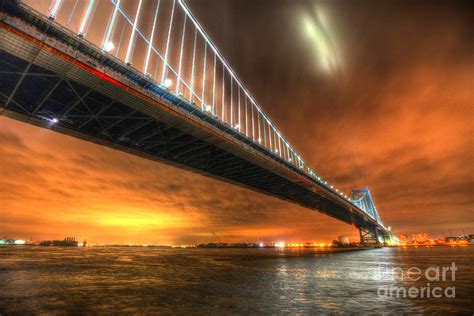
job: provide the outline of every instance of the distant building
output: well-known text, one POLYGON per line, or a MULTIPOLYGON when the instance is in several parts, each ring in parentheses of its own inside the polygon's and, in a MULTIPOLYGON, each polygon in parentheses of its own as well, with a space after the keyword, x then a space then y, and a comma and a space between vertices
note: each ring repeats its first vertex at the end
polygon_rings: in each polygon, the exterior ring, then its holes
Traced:
POLYGON ((55 246, 72 247, 76 247, 78 246, 78 242, 76 241, 74 237, 67 237, 63 239, 65 240, 47 240, 40 242, 40 245, 43 246, 55 246))
POLYGON ((411 238, 411 242, 414 244, 421 244, 425 243, 429 241, 429 236, 425 233, 414 233, 416 234, 412 234, 411 238))
POLYGON ((349 245, 350 241, 349 243, 349 238, 346 236, 339 236, 338 238, 338 242, 342 245, 349 245))
POLYGON ((463 239, 461 237, 453 236, 448 236, 446 237, 445 238, 445 242, 450 242, 459 241, 463 239))
POLYGON ((27 242, 25 240, 15 239, 0 239, 0 245, 23 245, 27 242))
POLYGON ((398 234, 397 236, 400 243, 401 243, 405 244, 409 242, 409 238, 407 234, 398 234))

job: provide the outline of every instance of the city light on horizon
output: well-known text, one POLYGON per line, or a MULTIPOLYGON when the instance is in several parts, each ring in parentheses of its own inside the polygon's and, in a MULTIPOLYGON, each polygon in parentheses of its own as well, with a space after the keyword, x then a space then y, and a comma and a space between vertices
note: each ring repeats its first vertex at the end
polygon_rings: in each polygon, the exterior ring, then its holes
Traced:
MULTIPOLYGON (((454 120, 444 120, 445 115, 436 116, 436 113, 442 113, 441 107, 431 115, 429 120, 415 120, 407 122, 405 118, 417 116, 415 112, 410 111, 410 108, 422 107, 426 104, 436 104, 420 95, 414 89, 410 89, 411 84, 403 85, 407 78, 418 78, 422 85, 428 86, 439 85, 445 86, 450 92, 457 85, 462 86, 464 72, 455 67, 449 68, 452 73, 451 81, 446 84, 440 81, 436 68, 428 69, 412 64, 413 75, 407 75, 394 73, 392 77, 395 85, 399 87, 399 92, 396 97, 398 101, 392 101, 390 90, 385 90, 381 87, 372 91, 379 91, 377 98, 381 100, 378 106, 390 112, 393 124, 384 124, 384 117, 380 116, 377 111, 362 111, 357 108, 362 105, 359 101, 352 103, 346 101, 358 95, 359 91, 344 87, 336 94, 341 95, 341 104, 333 103, 335 99, 328 96, 333 92, 327 91, 327 96, 317 95, 322 101, 315 104, 310 97, 296 93, 291 93, 290 103, 295 104, 293 98, 300 100, 291 108, 297 108, 301 110, 282 113, 280 109, 287 109, 285 99, 275 103, 261 102, 261 104, 272 104, 273 107, 264 108, 278 121, 282 132, 288 133, 288 138, 301 143, 297 145, 302 155, 296 153, 288 143, 283 140, 282 135, 273 122, 267 121, 266 115, 257 105, 253 110, 252 117, 239 116, 235 112, 231 126, 240 132, 245 134, 253 141, 267 148, 277 157, 282 158, 326 186, 331 189, 342 198, 349 202, 353 202, 348 195, 352 188, 370 186, 374 191, 377 200, 381 205, 376 208, 381 211, 383 221, 394 226, 396 232, 403 232, 411 230, 410 223, 402 225, 403 219, 395 215, 400 208, 405 208, 396 200, 387 199, 389 190, 386 186, 392 187, 400 186, 399 181, 403 179, 403 185, 408 182, 409 176, 396 176, 394 184, 386 183, 376 175, 386 172, 382 166, 377 163, 373 164, 368 161, 382 161, 390 157, 391 153, 407 146, 413 146, 413 133, 421 134, 416 139, 418 150, 411 152, 414 156, 418 155, 415 161, 438 165, 442 163, 433 160, 433 149, 435 156, 441 152, 460 151, 462 137, 451 137, 450 133, 462 135, 467 133, 466 124, 457 124, 454 120), (331 123, 326 121, 335 105, 335 110, 344 108, 344 115, 331 117, 331 123), (355 127, 349 136, 344 129, 333 128, 333 125, 343 124, 355 127), (442 122, 436 131, 428 133, 432 121, 438 121, 443 116, 442 122), (384 143, 383 139, 395 135, 400 142, 396 144, 384 143), (410 105, 393 110, 395 104, 400 104, 400 101, 410 105), (448 141, 432 146, 441 137, 445 137, 448 141), (359 169, 364 171, 350 172, 349 168, 362 165, 359 169), (416 131, 416 126, 425 125, 424 132, 416 131), (401 129, 395 127, 408 123, 407 128, 401 129), (301 157, 306 157, 313 161, 304 162, 301 157), (359 117, 361 113, 366 113, 363 120, 359 117), (310 165, 318 167, 314 171, 310 169, 310 165), (397 81, 400 76, 404 77, 403 81, 397 81), (351 140, 352 134, 357 141, 351 140), (369 132, 377 129, 378 133, 369 132), (300 129, 305 126, 306 132, 300 129), (300 114, 304 109, 306 114, 300 114), (345 174, 351 174, 349 179, 345 174), (325 104, 334 104, 327 107, 325 104), (340 151, 342 156, 337 156, 340 151), (306 136, 300 139, 300 135, 306 136), (348 146, 342 146, 343 142, 348 146), (311 122, 306 124, 300 122, 311 122), (373 133, 368 138, 369 133, 373 133), (344 138, 344 142, 339 141, 344 138), (431 158, 422 160, 426 157, 431 158), (359 124, 355 122, 364 122, 359 124)), ((320 59, 320 64, 325 67, 330 66, 333 72, 342 67, 341 48, 349 47, 352 52, 360 51, 363 47, 350 42, 348 34, 358 31, 345 27, 341 23, 343 16, 338 4, 321 4, 311 2, 308 6, 308 10, 295 9, 293 13, 289 11, 287 23, 295 27, 295 33, 301 36, 287 36, 292 52, 284 55, 290 61, 285 78, 289 79, 290 86, 297 90, 301 87, 306 87, 309 91, 313 91, 318 94, 319 89, 326 89, 324 81, 318 82, 318 89, 314 90, 312 69, 308 68, 306 72, 302 72, 296 76, 291 67, 296 60, 302 64, 307 64, 309 60, 297 58, 300 56, 310 56, 320 59), (307 50, 309 44, 313 49, 307 50), (293 18, 298 15, 297 21, 293 18)), ((153 63, 157 53, 154 47, 166 43, 170 34, 174 34, 171 30, 175 30, 180 44, 170 50, 180 50, 183 44, 185 48, 193 45, 193 26, 197 21, 177 19, 167 28, 161 28, 166 36, 162 37, 162 33, 151 36, 152 40, 144 43, 143 50, 143 57, 140 53, 136 55, 128 54, 127 49, 134 50, 135 41, 141 40, 154 33, 144 33, 139 29, 144 20, 149 20, 150 26, 159 24, 158 13, 173 15, 172 6, 167 7, 163 3, 161 8, 157 5, 151 5, 137 2, 133 6, 117 1, 109 8, 108 25, 102 25, 104 33, 99 39, 102 49, 110 54, 126 59, 142 57, 147 63, 139 64, 135 63, 131 66, 153 72, 152 78, 161 77, 164 68, 156 67, 153 63), (120 33, 112 24, 121 25, 119 21, 125 10, 142 13, 149 10, 149 14, 130 16, 129 24, 135 25, 134 32, 123 32, 123 36, 119 37, 120 33), (163 43, 153 41, 157 40, 157 35, 162 39, 163 43)), ((217 91, 218 84, 213 84, 214 77, 227 76, 236 84, 237 72, 230 72, 231 68, 227 61, 222 70, 216 71, 213 59, 209 56, 206 68, 201 60, 197 68, 207 70, 207 76, 195 90, 194 98, 201 98, 203 90, 217 91)), ((149 227, 160 227, 152 212, 162 212, 162 208, 153 207, 151 201, 149 205, 134 208, 130 213, 136 213, 127 220, 120 220, 124 217, 120 213, 116 219, 110 219, 110 223, 121 224, 112 226, 129 225, 132 231, 141 225, 136 224, 149 222, 149 227), (139 212, 135 209, 146 209, 147 211, 139 212)), ((76 34, 82 34, 88 28, 97 24, 97 16, 94 11, 97 6, 97 1, 88 1, 76 8, 78 21, 74 26, 76 34)), ((224 94, 214 99, 207 97, 203 100, 195 99, 196 107, 202 107, 203 111, 217 118, 220 113, 224 120, 229 120, 230 112, 216 113, 215 109, 220 107, 221 98, 228 101, 232 91, 231 87, 223 85, 224 94)), ((235 86, 233 92, 234 100, 233 105, 236 112, 240 104, 242 110, 245 104, 250 105, 254 103, 254 98, 247 95, 248 91, 255 91, 257 96, 273 94, 264 86, 258 83, 249 90, 243 90, 238 93, 235 86)), ((176 94, 185 100, 189 97, 184 95, 180 90, 186 83, 183 73, 178 74, 171 71, 165 71, 164 81, 157 83, 168 89, 175 90, 176 94)), ((63 23, 67 20, 63 14, 73 7, 63 1, 53 1, 48 9, 54 11, 54 22, 63 23)), ((209 45, 208 53, 218 53, 215 46, 211 45, 210 34, 219 34, 218 30, 197 25, 197 33, 202 33, 208 44, 196 47, 204 49, 209 45)), ((282 232, 281 237, 277 233, 279 228, 275 227, 275 233, 269 234, 268 238, 283 238, 287 240, 299 240, 298 234, 304 236, 308 234, 310 224, 307 230, 299 232, 294 218, 294 233, 282 232)), ((59 115, 54 116, 46 112, 42 117, 51 127, 63 124, 70 124, 67 118, 59 115)), ((207 216, 208 211, 203 208, 214 208, 211 204, 197 207, 193 205, 194 201, 191 194, 187 193, 185 208, 190 209, 192 213, 198 214, 203 210, 207 216)), ((107 211, 90 202, 90 207, 103 217, 95 223, 107 224, 107 211)), ((450 94, 451 98, 458 99, 451 101, 458 104, 464 104, 465 95, 461 89, 459 94, 450 94)), ((238 72, 244 77, 248 77, 250 71, 251 77, 259 75, 250 70, 244 70, 252 68, 238 66, 238 72)), ((267 209, 257 204, 250 208, 249 212, 263 215, 267 209)), ((378 81, 374 78, 374 74, 369 71, 364 79, 368 85, 375 85, 378 81)), ((291 213, 296 207, 292 205, 278 204, 282 213, 291 213)), ((438 224, 433 224, 432 228, 428 229, 431 234, 436 235, 445 228, 438 224)), ((413 203, 419 207, 424 208, 416 202, 420 195, 419 191, 413 190, 413 203)), ((310 236, 313 234, 318 235, 327 234, 315 229, 310 234, 309 238, 302 238, 311 240, 318 236, 310 236)), ((351 67, 357 64, 360 54, 355 54, 351 59, 351 67)), ((247 236, 231 236, 230 241, 236 241, 248 238, 247 236)), ((172 57, 168 60, 176 65, 180 56, 176 54, 176 58, 172 57)), ((98 155, 108 155, 121 157, 121 153, 99 153, 98 155)), ((78 193, 66 185, 62 191, 71 191, 73 195, 78 193)), ((261 229, 267 225, 262 221, 255 230, 261 229)), ((452 222, 453 217, 448 218, 443 212, 440 216, 452 222)), ((15 123, 8 123, 4 126, 13 124, 11 130, 17 130, 15 123)), ((359 82, 359 74, 355 71, 356 79, 352 82, 359 82)), ((85 36, 86 39, 93 38, 94 34, 90 33, 85 36)), ((336 223, 343 233, 344 224, 336 223)), ((229 231, 230 236, 232 229, 224 226, 223 231, 229 231)), ((196 243, 208 237, 196 237, 196 243)), ((21 237, 27 238, 29 234, 26 230, 21 237)), ((224 45, 219 51, 230 50, 224 45)), ((42 144, 52 146, 47 141, 42 140, 42 144)), ((280 81, 276 80, 272 83, 277 87, 280 81)), ((350 230, 349 235, 357 235, 355 231, 350 230)), ((183 60, 183 68, 185 63, 190 64, 190 60, 183 60)), ((143 197, 143 199, 153 201, 152 197, 143 197)), ((43 205, 38 207, 47 209, 51 206, 43 205)), ((280 63, 270 58, 271 64, 280 63)), ((182 4, 177 0, 176 10, 182 4)), ((229 186, 226 191, 232 192, 233 188, 229 186)), ((202 15, 197 5, 197 15, 202 15)), ((66 166, 76 164, 72 162, 65 163, 66 166)), ((413 184, 420 188, 416 179, 413 184)), ((290 29, 287 24, 283 24, 285 29, 290 29)), ((349 68, 344 70, 350 76, 349 68)), ((282 91, 287 87, 281 87, 277 89, 282 91)), ((49 153, 54 152, 50 149, 44 150, 49 153)), ((258 200, 262 197, 257 195, 254 199, 258 200)), ((226 208, 218 206, 221 212, 226 208)), ((28 134, 32 135, 35 133, 33 129, 28 134)), ((191 1, 185 5, 195 5, 191 1)), ((402 173, 403 169, 398 169, 397 173, 402 173)), ((133 188, 128 188, 129 192, 134 192, 133 188)), ((157 171, 161 172, 160 167, 155 167, 157 171)), ((296 209, 300 212, 307 212, 301 209, 296 209)), ((323 222, 330 221, 332 219, 324 219, 323 222)), ((238 58, 233 65, 238 65, 238 58)), ((207 236, 208 232, 201 235, 199 236, 207 236)), ((262 39, 267 41, 272 37, 262 39)), ((203 58, 198 53, 197 58, 203 58)), ((61 209, 57 205, 54 209, 61 209)), ((241 225, 245 225, 243 218, 241 225)), ((424 216, 422 211, 419 216, 424 216)), ((38 133, 44 134, 44 130, 38 133)), ((168 232, 163 236, 169 236, 168 232)), ((445 60, 440 57, 441 62, 445 60)), ((53 178, 52 174, 47 176, 53 178)), ((84 144, 80 146, 90 146, 84 144)), ((205 192, 203 196, 209 194, 205 192)), ((162 221, 166 224, 167 220, 162 221)), ((434 100, 440 97, 436 96, 434 100)), ((369 104, 366 99, 365 103, 369 104)), ((243 208, 239 206, 235 208, 243 208)))

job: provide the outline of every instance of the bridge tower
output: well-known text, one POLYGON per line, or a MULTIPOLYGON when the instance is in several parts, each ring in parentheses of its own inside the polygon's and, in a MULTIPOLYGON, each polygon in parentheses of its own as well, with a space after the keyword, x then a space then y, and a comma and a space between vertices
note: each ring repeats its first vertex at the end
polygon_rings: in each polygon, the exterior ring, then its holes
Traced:
MULTIPOLYGON (((350 194, 353 203, 360 207, 367 215, 369 217, 375 220, 379 224, 383 226, 383 224, 374 203, 369 191, 367 187, 359 190, 352 190, 350 194)), ((385 232, 383 232, 372 226, 359 226, 360 240, 360 244, 382 244, 389 243, 390 236, 385 232)))

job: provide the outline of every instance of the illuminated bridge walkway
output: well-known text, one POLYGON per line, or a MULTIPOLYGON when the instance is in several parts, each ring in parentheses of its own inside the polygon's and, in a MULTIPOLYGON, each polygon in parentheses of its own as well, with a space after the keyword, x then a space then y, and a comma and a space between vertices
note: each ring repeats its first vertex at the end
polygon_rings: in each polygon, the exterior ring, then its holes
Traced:
POLYGON ((0 0, 0 114, 144 157, 193 171, 283 199, 326 214, 359 228, 363 239, 367 235, 373 240, 381 240, 389 235, 378 214, 368 190, 352 191, 349 197, 333 187, 310 168, 264 112, 213 43, 182 0, 44 0, 0 0))

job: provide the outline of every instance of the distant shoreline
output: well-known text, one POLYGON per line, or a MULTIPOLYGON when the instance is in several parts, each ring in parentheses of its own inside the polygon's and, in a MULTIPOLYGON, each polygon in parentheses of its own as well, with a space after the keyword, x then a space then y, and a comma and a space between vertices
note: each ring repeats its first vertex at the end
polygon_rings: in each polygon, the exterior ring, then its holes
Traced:
MULTIPOLYGON (((98 249, 113 248, 133 248, 166 249, 179 251, 187 249, 194 250, 221 250, 225 249, 242 250, 259 250, 263 251, 265 250, 288 251, 309 251, 317 253, 323 253, 346 252, 383 248, 379 246, 349 247, 284 247, 286 248, 278 247, 234 247, 230 246, 224 247, 198 247, 194 246, 184 247, 160 246, 122 245, 93 245, 85 247, 57 246, 22 245, 5 245, 4 248, 26 248, 49 249, 90 249, 94 248, 98 249)), ((3 248, 1 245, 0 249, 3 248)))
POLYGON ((89 245, 84 247, 80 246, 62 246, 51 245, 47 246, 34 244, 13 245, 15 244, 0 245, 0 248, 33 248, 46 249, 50 248, 54 249, 61 248, 82 248, 86 249, 91 248, 139 248, 162 249, 171 249, 175 250, 190 249, 207 249, 205 250, 214 249, 258 249, 263 250, 267 249, 284 250, 312 250, 316 252, 326 253, 331 252, 348 252, 352 251, 376 249, 385 247, 392 248, 421 248, 444 247, 457 247, 474 246, 474 243, 468 243, 466 244, 445 244, 423 245, 411 244, 413 245, 378 245, 356 246, 345 246, 333 247, 329 246, 321 247, 315 246, 293 247, 287 247, 265 246, 261 247, 245 246, 234 246, 230 245, 226 246, 214 246, 210 247, 197 245, 181 246, 155 245, 122 245, 118 244, 110 245, 89 245))

